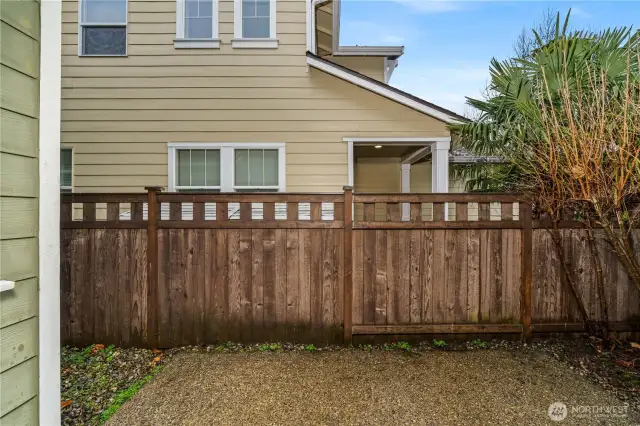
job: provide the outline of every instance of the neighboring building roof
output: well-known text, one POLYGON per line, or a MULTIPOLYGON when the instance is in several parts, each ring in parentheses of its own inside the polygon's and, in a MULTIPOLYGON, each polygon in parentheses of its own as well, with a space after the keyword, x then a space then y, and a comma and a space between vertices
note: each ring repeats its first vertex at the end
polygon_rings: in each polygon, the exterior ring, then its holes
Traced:
POLYGON ((322 58, 310 52, 307 52, 307 64, 312 67, 358 86, 430 116, 439 120, 452 124, 469 121, 467 118, 396 88, 350 69, 322 58))

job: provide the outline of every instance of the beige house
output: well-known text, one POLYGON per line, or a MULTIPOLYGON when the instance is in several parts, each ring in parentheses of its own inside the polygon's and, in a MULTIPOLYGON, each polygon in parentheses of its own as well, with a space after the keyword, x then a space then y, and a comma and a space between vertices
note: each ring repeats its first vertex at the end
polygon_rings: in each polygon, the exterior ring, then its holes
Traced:
POLYGON ((457 114, 389 86, 389 80, 403 53, 403 47, 340 46, 340 1, 296 0, 114 0, 99 2, 88 0, 63 0, 62 45, 62 128, 63 190, 78 192, 141 192, 145 186, 156 185, 172 190, 325 192, 341 191, 344 185, 354 185, 357 191, 400 192, 449 192, 448 174, 450 139, 448 125, 465 119, 457 114))

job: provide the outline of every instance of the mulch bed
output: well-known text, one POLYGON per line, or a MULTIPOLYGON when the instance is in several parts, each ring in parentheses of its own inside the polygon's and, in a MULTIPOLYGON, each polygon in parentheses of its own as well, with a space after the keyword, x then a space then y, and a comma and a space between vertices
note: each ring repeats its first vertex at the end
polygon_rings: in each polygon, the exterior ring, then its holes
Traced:
POLYGON ((93 425, 102 424, 108 417, 107 413, 112 414, 129 394, 135 393, 136 386, 144 383, 161 368, 164 362, 163 352, 143 349, 123 349, 97 344, 82 349, 66 347, 61 348, 61 389, 62 425, 93 425))
POLYGON ((617 342, 612 345, 606 345, 597 339, 586 337, 570 340, 539 340, 529 344, 511 341, 494 340, 490 341, 476 340, 465 342, 446 342, 436 339, 411 345, 401 342, 378 345, 362 345, 352 348, 333 346, 317 348, 313 345, 305 345, 284 343, 256 344, 249 345, 230 343, 200 347, 185 347, 164 351, 141 349, 125 349, 95 345, 82 349, 62 347, 61 364, 63 425, 100 425, 156 373, 172 355, 187 351, 222 352, 336 351, 358 350, 363 351, 392 351, 423 352, 432 351, 505 350, 542 352, 563 362, 572 370, 615 394, 620 399, 629 403, 632 410, 640 411, 640 345, 634 348, 630 342, 617 342))
POLYGON ((618 341, 608 344, 596 338, 585 336, 574 340, 547 340, 535 342, 531 345, 533 350, 540 350, 565 363, 578 374, 585 377, 612 392, 620 399, 629 403, 631 408, 637 411, 640 410, 640 345, 626 341, 618 341))

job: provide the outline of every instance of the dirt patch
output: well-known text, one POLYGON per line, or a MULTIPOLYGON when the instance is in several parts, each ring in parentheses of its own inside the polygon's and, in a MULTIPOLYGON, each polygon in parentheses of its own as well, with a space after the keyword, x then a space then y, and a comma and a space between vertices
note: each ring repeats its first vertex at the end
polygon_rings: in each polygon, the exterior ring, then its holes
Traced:
POLYGON ((207 424, 524 424, 549 424, 548 408, 554 401, 566 404, 570 413, 563 424, 628 424, 640 420, 635 411, 628 409, 625 417, 598 417, 599 413, 572 413, 572 407, 624 407, 624 402, 611 393, 572 371, 567 365, 544 351, 528 348, 505 350, 444 351, 440 350, 418 351, 393 350, 287 351, 265 349, 261 351, 183 351, 175 356, 161 373, 117 412, 108 424, 117 425, 164 424, 196 425, 207 424))

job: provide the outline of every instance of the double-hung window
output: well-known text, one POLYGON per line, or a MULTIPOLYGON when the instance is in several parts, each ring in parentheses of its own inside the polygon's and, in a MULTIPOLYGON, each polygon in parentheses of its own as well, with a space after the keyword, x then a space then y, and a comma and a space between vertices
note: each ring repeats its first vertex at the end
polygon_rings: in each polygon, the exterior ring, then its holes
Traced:
POLYGON ((218 30, 218 0, 176 0, 176 38, 173 45, 177 48, 219 48, 220 44, 218 30))
POLYGON ((169 148, 169 189, 177 191, 247 192, 277 192, 285 190, 285 146, 281 143, 274 144, 268 143, 170 143, 169 148))
POLYGON ((276 36, 276 0, 234 0, 234 38, 231 45, 235 48, 276 48, 278 44, 276 36))
POLYGON ((71 148, 62 148, 60 152, 60 191, 64 193, 69 193, 73 192, 73 153, 71 148))
POLYGON ((126 56, 127 52, 127 0, 80 0, 79 7, 79 55, 110 56, 126 56))

